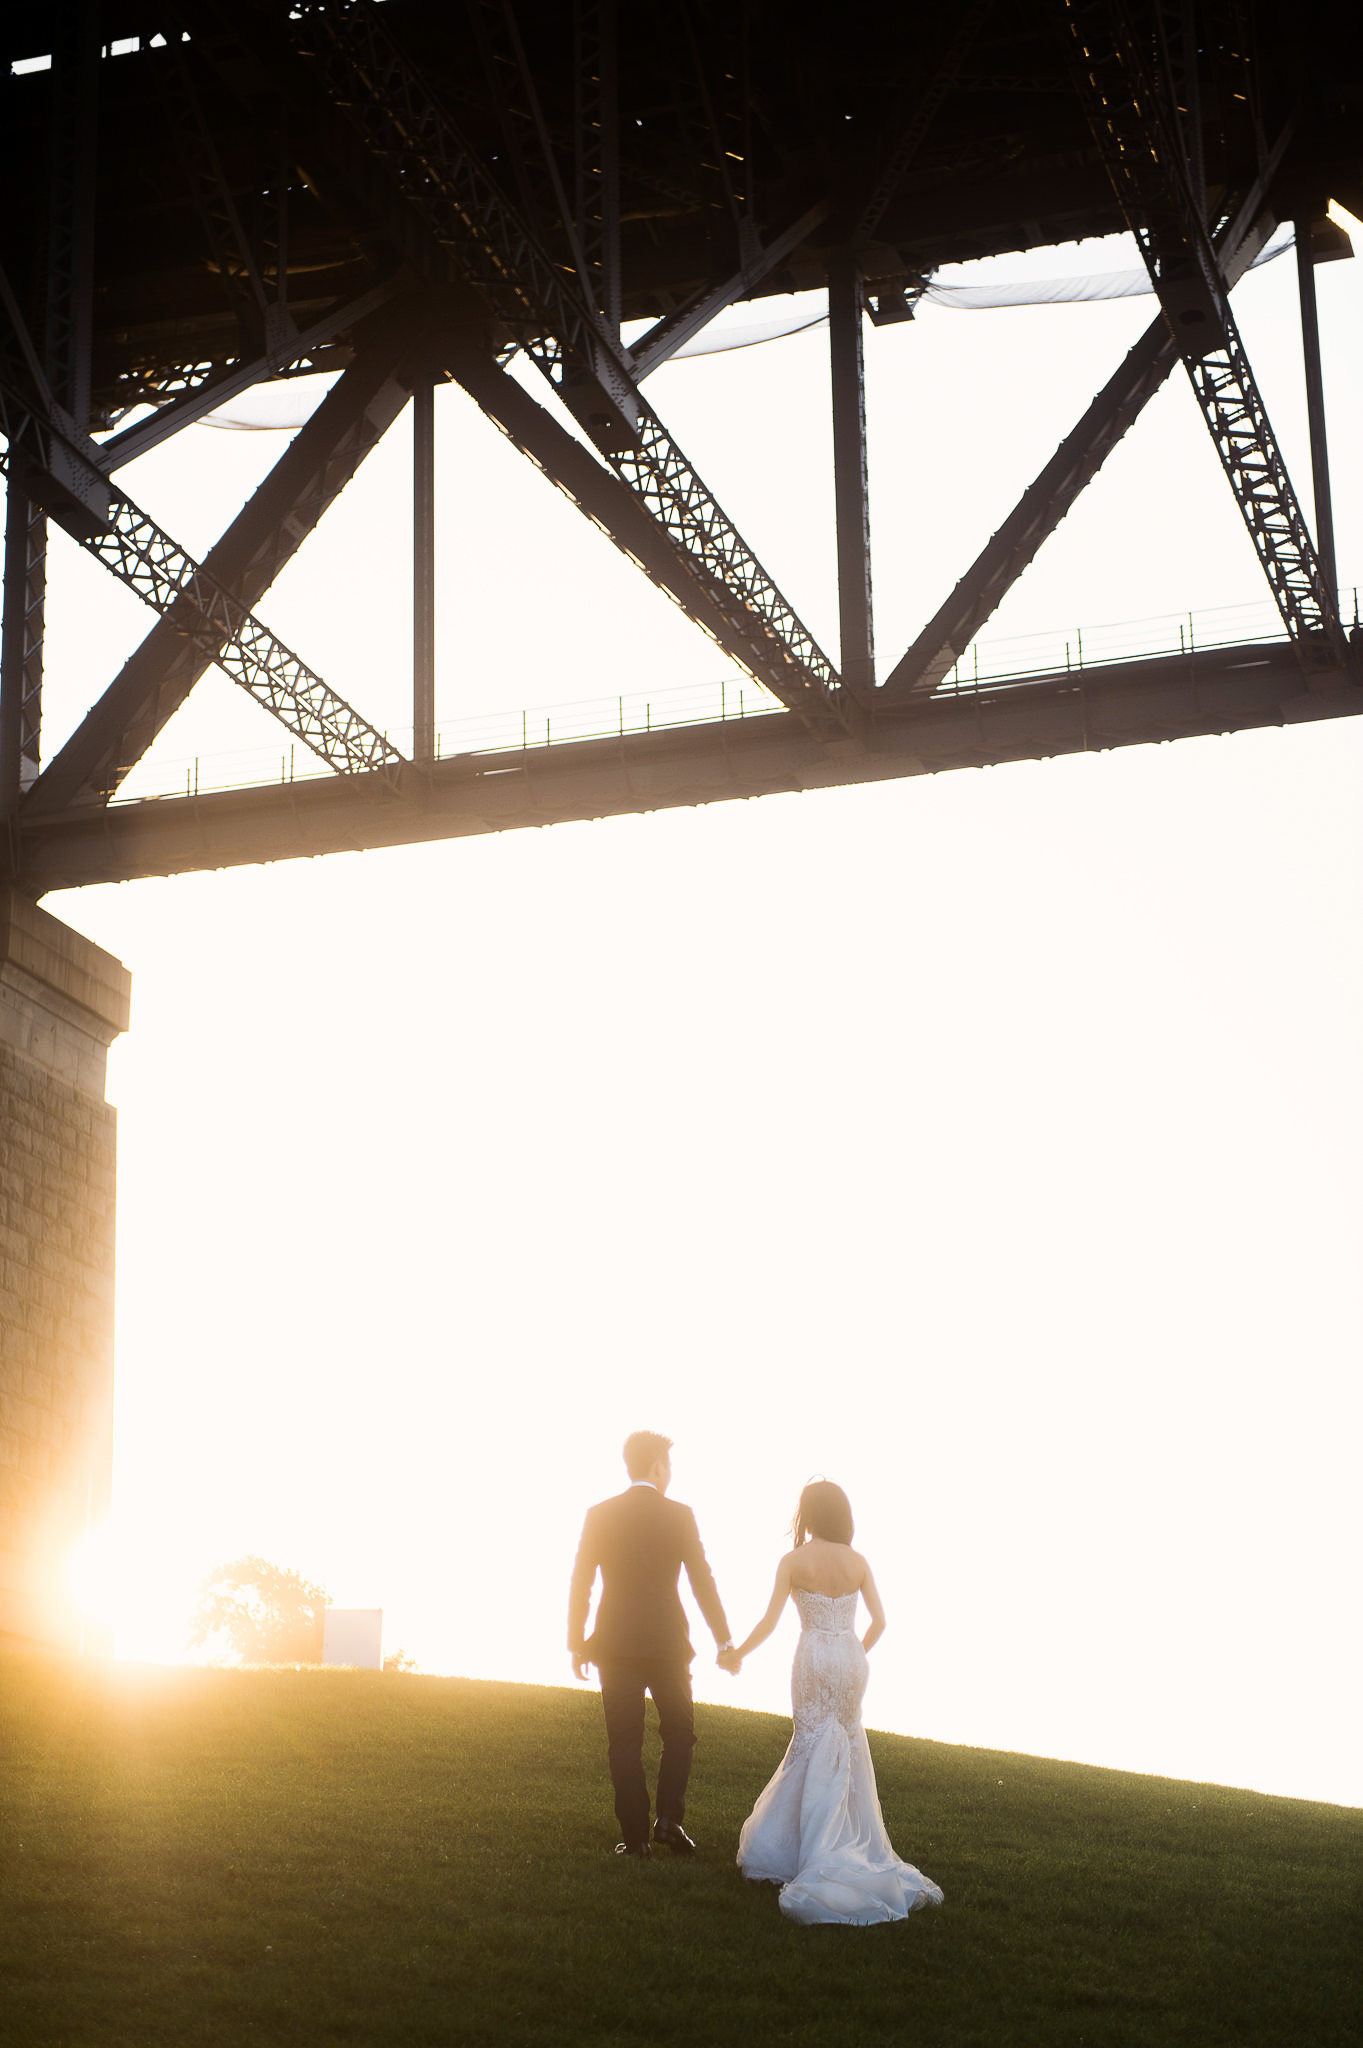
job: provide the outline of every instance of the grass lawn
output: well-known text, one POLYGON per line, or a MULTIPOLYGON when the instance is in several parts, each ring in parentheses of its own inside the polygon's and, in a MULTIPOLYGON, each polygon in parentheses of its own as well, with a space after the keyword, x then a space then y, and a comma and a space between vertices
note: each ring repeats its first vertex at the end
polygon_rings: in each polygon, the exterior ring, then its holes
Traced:
POLYGON ((883 1735, 870 1739, 894 1845, 945 1888, 946 1905, 890 1927, 798 1929, 782 1921, 773 1888, 745 1884, 733 1864, 739 1826, 788 1739, 781 1718, 703 1706, 688 1822, 704 1851, 694 1862, 616 1860, 598 1697, 565 1689, 303 1669, 240 1672, 109 1667, 0 1652, 0 2038, 17 2048, 228 2048, 275 2043, 440 2044, 811 2044, 811 2048, 1075 2048, 1360 2048, 1363 2026, 1363 1812, 883 1735))

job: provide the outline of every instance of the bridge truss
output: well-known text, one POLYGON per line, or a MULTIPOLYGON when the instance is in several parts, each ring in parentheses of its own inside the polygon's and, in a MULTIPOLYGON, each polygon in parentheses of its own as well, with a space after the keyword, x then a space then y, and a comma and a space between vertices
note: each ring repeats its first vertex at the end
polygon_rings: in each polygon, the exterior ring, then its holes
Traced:
POLYGON ((508 0, 63 0, 31 4, 0 29, 0 150, 12 189, 34 195, 0 230, 0 414, 7 499, 0 689, 0 860, 27 891, 839 784, 1363 710, 1361 653, 1339 616, 1312 265, 1349 247, 1325 216, 1330 198, 1363 214, 1363 30, 1352 8, 1233 0, 973 0, 932 20, 878 9, 849 51, 837 18, 805 4, 508 0), (904 320, 939 263, 1120 229, 1136 235, 1159 313, 912 646, 876 682, 862 346, 864 323, 904 320), (433 388, 458 383, 519 450, 783 708, 767 718, 437 760, 434 739, 433 388), (1158 388, 1183 364, 1282 619, 1275 640, 959 691, 943 680, 1158 388), (828 289, 840 627, 839 663, 820 647, 645 397, 646 379, 729 304, 799 287, 828 289), (271 584, 410 400, 415 418, 414 743, 408 759, 257 615, 271 584), (331 369, 339 380, 201 563, 119 490, 122 466, 257 382, 331 369), (219 667, 334 772, 304 784, 121 801, 126 779, 209 667, 219 667), (73 734, 47 755, 41 728, 47 522, 55 521, 148 605, 155 622, 73 734), (1315 521, 1299 505, 1230 312, 1232 287, 1282 219, 1296 222, 1315 521), (506 367, 518 350, 542 380, 537 398, 506 367), (651 323, 628 347, 623 322, 651 323))

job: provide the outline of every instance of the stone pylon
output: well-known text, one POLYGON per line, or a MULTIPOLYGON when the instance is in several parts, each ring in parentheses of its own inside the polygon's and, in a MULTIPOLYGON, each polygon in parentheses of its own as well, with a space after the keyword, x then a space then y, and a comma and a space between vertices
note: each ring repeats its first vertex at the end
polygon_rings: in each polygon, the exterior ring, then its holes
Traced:
POLYGON ((75 1648, 82 1642, 82 1620, 68 1580, 71 1561, 86 1531, 107 1513, 111 1488, 115 1240, 115 1112, 105 1099, 107 1047, 128 1026, 131 978, 121 963, 10 887, 0 884, 0 1635, 75 1648))

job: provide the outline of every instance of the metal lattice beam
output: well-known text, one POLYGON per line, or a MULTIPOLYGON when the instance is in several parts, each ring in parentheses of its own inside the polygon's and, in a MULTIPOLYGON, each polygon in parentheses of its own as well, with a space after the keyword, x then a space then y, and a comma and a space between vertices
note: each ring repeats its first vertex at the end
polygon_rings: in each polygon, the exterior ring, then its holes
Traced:
POLYGON ((1306 666, 1344 666, 1346 655, 1338 611, 1310 537, 1231 314, 1226 282, 1191 180, 1188 149, 1145 54, 1150 37, 1142 37, 1124 0, 1060 0, 1071 45, 1076 85, 1122 210, 1137 241, 1227 477, 1290 637, 1306 666))
MULTIPOLYGON (((80 540, 83 546, 198 651, 204 666, 215 664, 339 774, 377 768, 395 778, 403 763, 400 753, 255 616, 249 607, 222 585, 125 496, 114 493, 109 530, 80 540)), ((28 800, 37 811, 56 793, 54 786, 44 787, 61 754, 35 786, 28 800)), ((127 769, 119 762, 115 782, 127 769)))
POLYGON ((825 725, 859 731, 860 715, 829 661, 667 431, 640 396, 624 351, 542 247, 460 136, 455 124, 395 42, 382 16, 363 0, 327 5, 305 0, 296 11, 299 46, 312 57, 322 87, 359 127, 364 140, 460 274, 486 300, 502 325, 591 429, 611 466, 703 582, 719 584, 714 601, 728 612, 738 605, 748 616, 749 671, 791 708, 825 725))
POLYGON ((367 350, 328 396, 200 567, 121 494, 114 494, 110 528, 81 541, 162 618, 40 778, 28 801, 34 809, 60 808, 83 797, 113 794, 208 667, 216 664, 339 773, 379 767, 395 773, 402 759, 397 750, 257 619, 252 609, 407 401, 407 389, 392 376, 395 342, 367 350))
POLYGON ((512 443, 749 675, 771 666, 771 651, 757 640, 753 615, 732 598, 725 584, 702 574, 691 554, 672 545, 663 530, 632 491, 600 463, 561 424, 481 348, 455 341, 446 346, 443 359, 450 375, 463 386, 512 443))

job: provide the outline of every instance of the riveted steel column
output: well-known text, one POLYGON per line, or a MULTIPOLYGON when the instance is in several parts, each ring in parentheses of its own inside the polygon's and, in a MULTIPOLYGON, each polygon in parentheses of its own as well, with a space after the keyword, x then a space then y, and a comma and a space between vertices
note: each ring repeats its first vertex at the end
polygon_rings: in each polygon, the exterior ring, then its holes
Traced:
POLYGON ((15 816, 22 796, 38 775, 45 601, 47 519, 41 508, 31 502, 11 473, 7 491, 4 555, 3 625, 0 629, 0 820, 15 816))
POLYGON ((828 284, 842 679, 855 693, 868 695, 875 687, 868 504, 863 339, 863 294, 860 274, 854 259, 845 256, 829 263, 828 284))
POLYGON ((1297 262, 1316 525, 1316 552, 1334 607, 1338 609, 1338 589, 1317 303, 1310 219, 1302 218, 1295 223, 1297 262))
POLYGON ((414 423, 413 582, 413 660, 414 722, 413 758, 419 765, 435 758, 434 703, 435 594, 434 505, 434 384, 430 371, 423 371, 415 382, 413 392, 414 423))

